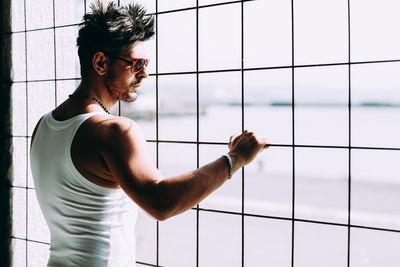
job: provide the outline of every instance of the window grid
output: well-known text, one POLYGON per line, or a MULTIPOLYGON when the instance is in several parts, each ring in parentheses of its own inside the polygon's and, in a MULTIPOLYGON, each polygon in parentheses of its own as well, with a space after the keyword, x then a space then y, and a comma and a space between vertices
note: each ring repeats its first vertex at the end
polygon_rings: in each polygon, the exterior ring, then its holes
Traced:
MULTIPOLYGON (((155 116, 156 122, 156 140, 160 139, 159 138, 159 81, 158 76, 157 74, 155 78, 156 88, 156 118, 155 116)), ((159 51, 158 46, 158 0, 156 0, 155 3, 155 11, 156 9, 155 19, 156 25, 155 23, 156 31, 155 35, 156 57, 156 64, 155 62, 156 75, 158 72, 158 61, 159 59, 158 52, 159 51)), ((159 266, 160 242, 159 238, 160 236, 160 225, 158 220, 156 223, 156 266, 159 266)), ((157 170, 159 167, 159 144, 160 143, 156 142, 156 164, 157 170)))
MULTIPOLYGON (((156 53, 155 64, 156 72, 149 75, 155 76, 156 86, 156 139, 146 141, 156 144, 156 165, 159 166, 159 143, 196 144, 197 158, 197 167, 199 167, 199 146, 204 144, 209 145, 224 145, 228 143, 214 142, 201 142, 199 138, 199 74, 236 71, 241 71, 241 98, 242 120, 242 132, 244 128, 244 115, 245 111, 244 100, 244 72, 249 71, 287 68, 292 70, 292 144, 271 144, 272 147, 292 147, 292 214, 291 218, 247 213, 244 209, 244 184, 245 172, 243 167, 242 176, 242 194, 241 199, 242 207, 241 212, 235 212, 223 210, 201 208, 197 205, 191 209, 196 211, 196 266, 199 266, 199 236, 200 212, 208 212, 228 214, 241 216, 242 222, 242 250, 242 266, 245 266, 244 247, 244 239, 245 217, 255 217, 269 219, 292 221, 292 247, 291 263, 294 267, 294 256, 295 222, 302 222, 347 227, 348 236, 347 243, 347 266, 350 266, 350 258, 351 228, 355 228, 389 232, 400 233, 400 229, 394 229, 351 224, 351 156, 352 150, 391 150, 400 151, 399 147, 390 147, 352 146, 351 139, 351 65, 400 62, 400 59, 372 61, 351 62, 350 0, 348 0, 348 62, 302 65, 295 65, 294 60, 294 13, 293 0, 291 0, 292 36, 292 66, 283 66, 252 68, 244 68, 244 3, 254 1, 250 0, 234 1, 209 5, 199 6, 198 0, 195 7, 158 12, 158 0, 155 0, 156 6, 155 16, 156 20, 156 53), (336 66, 339 65, 348 65, 348 87, 349 131, 348 136, 349 146, 341 146, 301 145, 296 144, 295 135, 295 101, 294 97, 295 87, 295 68, 330 66, 336 66), (295 217, 295 152, 296 148, 334 148, 347 149, 349 154, 348 167, 348 211, 347 223, 336 223, 317 220, 300 219, 295 217), (199 9, 228 4, 241 3, 241 69, 228 69, 199 71, 199 9), (197 134, 196 141, 163 140, 159 139, 159 110, 158 77, 164 75, 178 75, 181 74, 196 74, 197 128, 197 134), (158 73, 158 15, 189 10, 196 9, 196 71, 190 72, 158 73)), ((25 41, 25 65, 28 66, 27 37, 27 32, 53 29, 54 45, 54 60, 56 64, 56 29, 66 27, 74 27, 79 24, 55 26, 55 4, 53 0, 53 27, 27 30, 26 15, 26 0, 24 0, 24 30, 5 34, 24 33, 25 41)), ((69 78, 57 79, 56 72, 57 67, 54 63, 54 71, 55 79, 29 80, 27 67, 25 71, 25 81, 13 81, 13 83, 25 83, 26 105, 26 126, 28 123, 28 83, 35 82, 54 81, 55 91, 55 106, 57 106, 57 81, 70 80, 80 80, 80 78, 69 78)), ((28 266, 28 241, 47 245, 50 243, 28 239, 28 219, 29 215, 28 204, 28 190, 33 188, 28 186, 28 167, 26 172, 26 186, 12 186, 12 188, 26 189, 26 238, 10 237, 14 239, 26 241, 26 266, 28 266)), ((159 266, 159 221, 156 225, 157 238, 156 247, 156 264, 137 261, 137 263, 146 266, 159 266)), ((28 127, 26 127, 26 136, 12 135, 12 137, 26 138, 26 166, 28 166, 29 141, 30 135, 28 127)), ((119 114, 121 114, 121 106, 119 102, 119 114)), ((86 0, 84 6, 86 13, 86 0)))
MULTIPOLYGON (((295 51, 294 49, 295 45, 294 26, 295 28, 294 19, 294 2, 295 1, 291 0, 291 40, 292 44, 291 49, 291 63, 292 67, 291 70, 291 74, 292 106, 291 104, 292 112, 292 144, 295 145, 295 110, 294 106, 295 100, 295 86, 294 82, 295 78, 295 71, 293 66, 295 65, 295 51)), ((295 148, 293 145, 292 150, 292 212, 291 217, 292 221, 291 226, 292 230, 291 235, 291 266, 294 267, 294 259, 295 247, 294 243, 295 235, 295 220, 294 222, 295 216, 295 181, 296 183, 295 174, 295 148)))
MULTIPOLYGON (((244 70, 243 72, 244 66, 244 4, 242 0, 241 5, 241 98, 242 124, 241 122, 242 133, 245 129, 244 128, 244 119, 245 115, 244 106, 244 96, 245 98, 244 91, 244 70)), ((244 248, 245 232, 245 215, 244 217, 245 205, 244 197, 245 191, 244 192, 245 184, 245 168, 242 168, 242 177, 241 195, 242 193, 241 200, 241 210, 242 214, 241 219, 241 229, 242 227, 241 240, 242 244, 241 245, 241 254, 242 266, 245 266, 245 252, 244 248)))
MULTIPOLYGON (((197 143, 196 148, 196 167, 198 168, 200 167, 199 160, 200 156, 199 143, 199 135, 200 137, 199 131, 200 127, 199 120, 199 109, 200 111, 199 102, 199 11, 200 10, 196 9, 196 129, 196 139, 197 143)), ((197 204, 196 207, 197 208, 196 213, 196 266, 199 266, 199 247, 200 247, 199 243, 200 235, 199 237, 200 219, 200 215, 199 204, 197 204)), ((196 0, 196 6, 199 6, 198 1, 199 0, 196 0)), ((158 3, 158 0, 156 0, 156 3, 158 3)))
MULTIPOLYGON (((26 67, 25 72, 25 81, 26 79, 25 85, 26 95, 25 93, 26 103, 26 135, 28 136, 29 135, 29 131, 28 127, 29 123, 28 114, 28 103, 29 105, 28 98, 28 71, 27 67, 26 67)), ((25 35, 24 33, 25 41, 25 66, 27 66, 28 66, 28 62, 27 41, 27 19, 26 11, 27 9, 26 0, 24 0, 24 23, 25 35)), ((25 236, 28 241, 28 211, 29 211, 28 206, 28 189, 25 190, 26 195, 25 197, 26 201, 25 206, 26 219, 25 222, 26 232, 25 236)), ((27 240, 25 243, 25 259, 26 265, 27 267, 29 263, 28 260, 28 242, 27 240)), ((26 167, 27 165, 28 166, 28 160, 29 152, 28 147, 29 143, 28 138, 26 138, 26 167)), ((26 171, 26 180, 25 184, 27 188, 28 186, 28 182, 29 172, 28 167, 27 167, 26 171)))
MULTIPOLYGON (((348 115, 349 125, 348 129, 349 131, 348 142, 349 146, 348 153, 349 153, 348 160, 349 160, 348 165, 348 213, 347 217, 348 221, 347 232, 347 265, 350 266, 350 257, 351 253, 350 249, 351 235, 351 225, 350 227, 351 221, 351 166, 352 168, 351 161, 351 133, 351 67, 349 64, 348 69, 348 108, 349 110, 348 115)), ((347 0, 347 23, 348 29, 347 27, 348 33, 348 62, 352 61, 351 60, 351 21, 350 8, 351 8, 350 4, 350 0, 347 0)))
MULTIPOLYGON (((262 70, 290 69, 307 68, 319 67, 340 66, 347 66, 371 64, 392 63, 400 62, 400 59, 394 59, 392 60, 384 60, 364 61, 342 62, 335 63, 317 64, 298 65, 288 66, 290 65, 284 66, 260 67, 254 68, 243 68, 243 72, 257 71, 262 70)), ((149 76, 163 76, 193 74, 221 73, 222 72, 235 72, 242 71, 242 69, 219 69, 217 70, 190 71, 184 72, 164 72, 150 73, 149 76)), ((47 79, 40 79, 28 80, 28 82, 38 82, 61 81, 79 80, 82 78, 76 77, 69 78, 47 79)), ((26 80, 17 81, 13 81, 13 83, 25 83, 26 80)), ((54 28, 64 28, 61 26, 57 26, 54 28)), ((26 32, 30 32, 29 30, 26 32)))

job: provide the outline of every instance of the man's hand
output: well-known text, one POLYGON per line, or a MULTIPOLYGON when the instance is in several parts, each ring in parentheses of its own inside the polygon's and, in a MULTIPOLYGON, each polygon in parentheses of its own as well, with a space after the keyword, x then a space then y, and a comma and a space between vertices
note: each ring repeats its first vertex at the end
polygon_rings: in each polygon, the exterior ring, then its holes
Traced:
POLYGON ((251 162, 260 152, 269 147, 266 139, 257 137, 254 133, 246 130, 242 133, 231 136, 228 144, 229 152, 232 158, 233 164, 233 170, 235 171, 251 162))

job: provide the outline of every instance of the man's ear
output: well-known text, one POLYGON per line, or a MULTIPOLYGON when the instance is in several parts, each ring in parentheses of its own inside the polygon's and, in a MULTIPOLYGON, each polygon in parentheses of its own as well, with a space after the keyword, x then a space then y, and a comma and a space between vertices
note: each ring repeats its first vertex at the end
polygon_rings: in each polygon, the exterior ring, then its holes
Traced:
POLYGON ((101 76, 105 75, 109 66, 108 61, 104 53, 102 52, 97 52, 93 55, 92 60, 92 64, 94 69, 97 74, 101 76))

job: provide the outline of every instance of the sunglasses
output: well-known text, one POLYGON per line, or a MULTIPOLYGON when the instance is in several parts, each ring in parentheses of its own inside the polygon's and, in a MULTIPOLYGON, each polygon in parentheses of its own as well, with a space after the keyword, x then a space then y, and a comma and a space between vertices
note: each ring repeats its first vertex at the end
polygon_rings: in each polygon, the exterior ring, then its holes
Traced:
POLYGON ((115 58, 130 64, 131 66, 131 72, 134 73, 140 72, 143 68, 148 66, 149 60, 150 59, 140 58, 134 58, 133 61, 125 59, 115 55, 111 54, 107 52, 104 52, 104 54, 108 55, 115 58))

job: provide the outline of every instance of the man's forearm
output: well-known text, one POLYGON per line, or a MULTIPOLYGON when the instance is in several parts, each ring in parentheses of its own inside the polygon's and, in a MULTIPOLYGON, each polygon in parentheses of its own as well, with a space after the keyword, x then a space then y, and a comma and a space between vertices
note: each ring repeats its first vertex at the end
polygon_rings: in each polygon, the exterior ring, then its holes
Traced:
MULTIPOLYGON (((229 167, 226 161, 225 157, 221 156, 220 158, 198 169, 191 172, 161 180, 158 184, 159 189, 157 191, 160 195, 159 203, 163 203, 160 209, 164 210, 165 213, 161 217, 165 219, 185 211, 193 207, 223 184, 229 178, 229 167)), ((233 156, 233 170, 235 171, 239 168, 235 161, 236 160, 233 156)))

